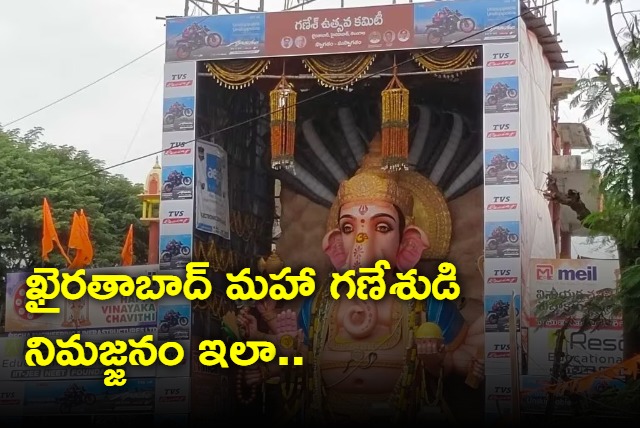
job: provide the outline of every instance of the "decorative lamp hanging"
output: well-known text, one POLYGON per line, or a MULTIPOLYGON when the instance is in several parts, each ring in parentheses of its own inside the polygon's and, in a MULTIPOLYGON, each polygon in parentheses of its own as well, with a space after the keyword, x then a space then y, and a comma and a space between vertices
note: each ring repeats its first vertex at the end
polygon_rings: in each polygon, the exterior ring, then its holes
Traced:
POLYGON ((282 77, 278 84, 270 93, 271 129, 272 168, 277 170, 283 168, 291 173, 295 174, 294 165, 294 155, 296 120, 296 105, 297 95, 292 85, 285 79, 284 72, 282 77))
POLYGON ((409 108, 409 92, 398 78, 396 62, 394 56, 393 76, 386 88, 382 92, 382 133, 381 137, 382 147, 382 165, 383 169, 390 171, 408 170, 408 158, 409 108))

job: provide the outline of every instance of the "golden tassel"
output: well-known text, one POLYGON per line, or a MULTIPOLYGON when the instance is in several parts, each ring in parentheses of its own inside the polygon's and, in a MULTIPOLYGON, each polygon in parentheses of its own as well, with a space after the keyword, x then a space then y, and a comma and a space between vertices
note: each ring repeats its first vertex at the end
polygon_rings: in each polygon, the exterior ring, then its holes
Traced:
POLYGON ((397 69, 394 57, 393 76, 387 87, 382 92, 382 161, 383 169, 393 171, 404 170, 408 170, 408 164, 409 100, 409 90, 405 88, 397 76, 397 69))
POLYGON ((294 165, 295 131, 296 131, 296 105, 297 95, 293 88, 293 85, 288 82, 283 74, 282 78, 274 90, 270 91, 271 125, 271 141, 272 157, 271 164, 273 169, 279 169, 283 168, 295 174, 294 165))

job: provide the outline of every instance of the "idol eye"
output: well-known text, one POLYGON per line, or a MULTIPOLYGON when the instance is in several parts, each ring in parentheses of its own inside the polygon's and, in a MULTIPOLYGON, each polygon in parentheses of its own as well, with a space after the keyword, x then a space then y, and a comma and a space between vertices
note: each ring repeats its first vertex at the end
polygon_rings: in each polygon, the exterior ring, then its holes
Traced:
POLYGON ((384 223, 379 223, 376 227, 376 231, 382 233, 387 233, 391 231, 392 231, 392 229, 388 224, 384 223))
POLYGON ((346 223, 344 224, 343 224, 341 229, 342 231, 342 233, 348 234, 352 232, 353 232, 353 227, 351 224, 347 223, 346 223))

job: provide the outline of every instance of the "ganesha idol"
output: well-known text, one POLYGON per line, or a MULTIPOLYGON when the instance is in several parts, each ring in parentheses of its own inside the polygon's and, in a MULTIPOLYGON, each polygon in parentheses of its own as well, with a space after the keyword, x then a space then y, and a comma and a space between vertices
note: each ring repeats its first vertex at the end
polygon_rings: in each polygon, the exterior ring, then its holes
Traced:
MULTIPOLYGON (((327 148, 307 121, 301 128, 309 149, 301 148, 300 157, 315 152, 325 166, 313 175, 309 169, 320 162, 311 161, 296 165, 297 175, 280 179, 298 195, 281 193, 283 234, 278 241, 278 252, 286 265, 295 269, 312 264, 317 273, 315 295, 301 301, 276 305, 273 301, 258 302, 256 308, 272 334, 257 332, 257 320, 242 310, 238 319, 252 339, 274 341, 283 355, 302 355, 304 366, 268 366, 244 368, 238 381, 244 394, 247 387, 279 382, 285 398, 282 412, 297 422, 328 424, 384 422, 393 424, 438 419, 451 415, 450 408, 468 405, 445 402, 442 392, 453 378, 469 392, 479 388, 484 377, 484 326, 482 314, 483 279, 476 263, 483 250, 482 212, 483 191, 477 180, 482 168, 480 148, 467 151, 461 126, 465 122, 452 114, 453 120, 436 120, 432 108, 418 105, 419 117, 409 159, 413 167, 411 171, 389 172, 382 169, 380 133, 353 130, 355 121, 347 117, 349 112, 340 111, 340 122, 348 142, 327 148), (331 273, 373 267, 380 260, 388 261, 390 268, 385 271, 386 288, 399 281, 396 274, 414 269, 433 281, 437 276, 439 262, 451 262, 457 267, 457 282, 466 300, 438 300, 431 296, 425 300, 403 300, 389 293, 380 300, 347 299, 346 288, 337 290, 342 297, 336 300, 330 293, 331 273), (340 171, 339 165, 347 164, 346 158, 334 158, 339 150, 348 150, 358 162, 351 171, 340 171), (319 204, 302 202, 307 206, 316 205, 313 212, 292 208, 302 195, 319 204), (338 184, 336 193, 321 186, 327 170, 338 184), (449 138, 443 138, 446 129, 429 128, 430 124, 453 124, 449 138), (315 261, 316 245, 330 269, 315 261), (321 232, 315 226, 321 217, 327 221, 321 232)), ((482 399, 481 391, 473 394, 459 393, 461 402, 474 395, 482 399)), ((444 282, 439 285, 444 290, 450 285, 444 282)))
MULTIPOLYGON (((256 332, 257 323, 245 312, 238 317, 253 338, 273 340, 284 355, 303 355, 304 367, 292 366, 245 369, 244 380, 251 385, 276 378, 289 383, 292 371, 296 370, 306 386, 297 399, 303 401, 307 423, 408 422, 442 411, 442 389, 448 375, 457 375, 466 380, 467 388, 478 388, 484 376, 483 352, 484 324, 481 315, 467 321, 459 311, 459 301, 437 300, 431 296, 424 300, 402 300, 388 293, 381 300, 346 298, 346 289, 338 289, 342 297, 335 299, 331 296, 329 280, 316 279, 317 293, 291 308, 277 314, 274 302, 258 302, 258 309, 271 329, 272 337, 256 332)), ((396 273, 409 271, 420 266, 421 259, 447 261, 451 241, 452 227, 448 205, 441 190, 423 175, 416 171, 386 172, 381 168, 380 139, 376 134, 356 174, 341 183, 328 215, 326 231, 321 245, 335 272, 373 267, 380 259, 390 263, 384 277, 388 287, 398 281, 396 273)), ((422 273, 433 281, 437 272, 422 273)), ((443 282, 440 286, 443 290, 449 285, 443 282)))

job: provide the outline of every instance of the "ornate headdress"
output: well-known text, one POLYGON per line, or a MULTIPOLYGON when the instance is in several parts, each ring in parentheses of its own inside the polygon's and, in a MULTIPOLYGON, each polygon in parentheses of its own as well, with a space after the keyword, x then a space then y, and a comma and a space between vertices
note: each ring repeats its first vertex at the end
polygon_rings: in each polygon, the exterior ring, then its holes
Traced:
POLYGON ((420 228, 428 235, 431 247, 425 250, 422 257, 426 259, 442 259, 448 255, 452 231, 450 213, 444 196, 435 184, 419 173, 414 171, 387 172, 382 169, 381 141, 378 134, 370 144, 369 152, 364 158, 360 168, 353 177, 341 183, 338 193, 330 210, 327 225, 328 231, 338 227, 338 219, 340 207, 347 203, 381 201, 395 205, 401 210, 408 224, 413 224, 420 228))

